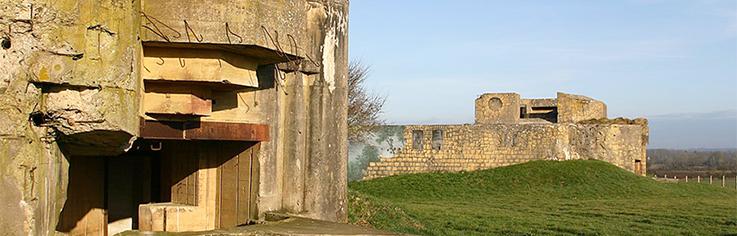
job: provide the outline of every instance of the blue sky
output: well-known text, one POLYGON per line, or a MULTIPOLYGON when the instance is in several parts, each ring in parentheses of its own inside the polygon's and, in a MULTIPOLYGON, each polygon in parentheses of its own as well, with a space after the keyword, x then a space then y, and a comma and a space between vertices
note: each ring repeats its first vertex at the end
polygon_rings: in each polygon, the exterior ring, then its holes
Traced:
MULTIPOLYGON (((581 94, 605 101, 608 105, 610 117, 664 117, 723 112, 733 115, 726 120, 737 122, 737 58, 737 0, 715 1, 698 0, 678 1, 643 0, 621 1, 466 1, 352 0, 350 12, 350 57, 371 66, 367 86, 374 92, 387 96, 384 118, 390 123, 473 123, 473 100, 482 93, 496 91, 515 91, 526 97, 554 97, 557 91, 581 94)), ((737 142, 737 130, 727 131, 727 146, 737 142)))

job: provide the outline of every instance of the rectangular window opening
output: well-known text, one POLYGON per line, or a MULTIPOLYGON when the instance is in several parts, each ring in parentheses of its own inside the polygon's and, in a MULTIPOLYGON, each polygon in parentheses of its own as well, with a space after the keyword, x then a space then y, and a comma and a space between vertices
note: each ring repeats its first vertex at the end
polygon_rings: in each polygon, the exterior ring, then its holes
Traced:
POLYGON ((423 138, 424 134, 422 130, 413 130, 412 133, 413 146, 412 144, 413 149, 418 150, 423 150, 423 138))
POLYGON ((521 106, 520 109, 520 118, 524 119, 525 118, 529 118, 527 112, 527 107, 525 106, 521 106))
POLYGON ((432 131, 432 149, 435 150, 439 150, 442 148, 443 138, 443 130, 437 129, 432 131))

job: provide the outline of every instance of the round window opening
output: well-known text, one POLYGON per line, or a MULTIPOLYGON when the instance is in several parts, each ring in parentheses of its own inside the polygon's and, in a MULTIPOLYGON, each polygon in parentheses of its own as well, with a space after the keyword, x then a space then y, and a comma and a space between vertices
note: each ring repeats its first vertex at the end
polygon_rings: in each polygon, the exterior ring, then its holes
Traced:
POLYGON ((498 97, 494 97, 489 100, 489 108, 493 110, 499 110, 503 105, 502 101, 498 97))

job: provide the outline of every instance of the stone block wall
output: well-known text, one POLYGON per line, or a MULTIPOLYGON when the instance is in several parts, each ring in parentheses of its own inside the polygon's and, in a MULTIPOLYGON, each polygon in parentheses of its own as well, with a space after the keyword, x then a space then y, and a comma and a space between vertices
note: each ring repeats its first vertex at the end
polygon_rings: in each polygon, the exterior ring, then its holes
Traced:
POLYGON ((640 165, 640 174, 644 174, 645 166, 645 149, 647 142, 647 127, 639 124, 499 124, 477 125, 428 125, 406 126, 404 134, 406 146, 395 156, 370 163, 364 178, 368 179, 409 173, 469 171, 519 164, 533 160, 557 160, 590 159, 604 160, 627 170, 635 172, 635 165, 640 165), (438 148, 438 141, 433 142, 433 132, 437 132, 442 129, 442 140, 438 148), (417 131, 422 131, 422 142, 421 149, 415 144, 417 131))

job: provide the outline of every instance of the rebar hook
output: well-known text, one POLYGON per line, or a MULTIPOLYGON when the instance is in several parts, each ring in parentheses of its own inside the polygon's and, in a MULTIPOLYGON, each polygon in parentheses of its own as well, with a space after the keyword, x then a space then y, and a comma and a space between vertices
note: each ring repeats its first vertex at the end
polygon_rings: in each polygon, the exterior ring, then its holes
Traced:
POLYGON ((183 19, 185 27, 185 32, 189 43, 190 41, 191 43, 190 35, 189 37, 189 32, 191 31, 198 43, 203 41, 203 36, 200 34, 199 38, 197 35, 185 19, 184 21, 183 19))
POLYGON ((231 44, 230 35, 231 34, 239 38, 239 42, 237 43, 241 43, 243 42, 243 38, 237 34, 233 32, 230 30, 228 22, 225 23, 226 33, 226 37, 228 41, 229 44, 231 44))
POLYGON ((175 29, 152 16, 148 16, 145 12, 141 11, 140 12, 141 14, 147 21, 153 25, 154 29, 146 25, 141 26, 151 31, 164 39, 168 42, 170 42, 170 41, 169 37, 164 34, 158 27, 156 23, 157 22, 164 26, 178 35, 172 37, 179 38, 181 37, 181 33, 175 29))

